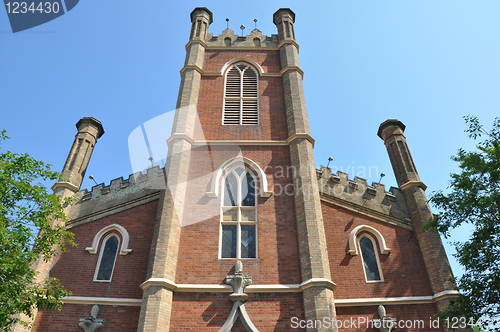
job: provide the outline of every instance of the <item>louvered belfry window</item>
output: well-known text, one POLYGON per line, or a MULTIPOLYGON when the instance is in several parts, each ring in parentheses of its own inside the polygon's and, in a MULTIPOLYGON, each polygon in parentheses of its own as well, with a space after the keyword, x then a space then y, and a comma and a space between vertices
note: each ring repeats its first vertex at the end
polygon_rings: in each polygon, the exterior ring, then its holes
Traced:
POLYGON ((259 123, 258 104, 258 77, 256 72, 250 65, 243 63, 239 63, 232 66, 226 74, 226 79, 224 109, 223 124, 228 125, 256 125, 259 123))

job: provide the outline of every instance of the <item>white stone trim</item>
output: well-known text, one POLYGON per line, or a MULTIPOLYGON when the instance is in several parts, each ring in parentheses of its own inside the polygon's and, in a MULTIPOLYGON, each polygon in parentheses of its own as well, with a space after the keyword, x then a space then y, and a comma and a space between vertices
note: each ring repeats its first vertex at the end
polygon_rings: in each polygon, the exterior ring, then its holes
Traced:
POLYGON ((196 143, 195 142, 194 139, 190 136, 184 133, 172 133, 172 135, 166 140, 167 144, 170 144, 172 140, 177 139, 183 139, 187 141, 192 144, 196 143))
POLYGON ((263 197, 269 197, 274 193, 268 189, 268 185, 267 178, 263 170, 257 163, 250 159, 242 156, 238 156, 233 158, 232 158, 221 165, 214 173, 212 177, 210 187, 210 191, 205 194, 209 197, 219 197, 219 184, 224 174, 225 170, 231 168, 234 164, 239 163, 243 163, 249 166, 252 170, 256 172, 259 178, 260 182, 260 195, 263 197))
POLYGON ((197 43, 202 45, 203 47, 208 48, 208 45, 204 40, 200 39, 193 39, 195 40, 190 40, 185 46, 186 51, 190 45, 193 44, 197 43))
POLYGON ((250 293, 278 293, 301 292, 300 288, 300 284, 269 284, 267 285, 250 285, 245 288, 245 292, 250 293))
POLYGON ((366 225, 360 225, 352 230, 349 236, 349 249, 348 254, 353 255, 359 255, 358 247, 356 239, 357 235, 362 231, 367 231, 373 235, 377 238, 380 249, 380 254, 386 254, 390 253, 391 249, 386 246, 386 243, 384 238, 380 232, 374 228, 370 226, 366 225))
POLYGON ((361 255, 361 259, 363 263, 363 269, 365 277, 366 282, 369 283, 384 282, 384 278, 380 260, 377 250, 377 244, 371 233, 366 233, 362 235, 361 235, 359 239, 360 242, 362 238, 366 237, 372 244, 376 261, 377 267, 379 274, 379 280, 368 280, 368 278, 365 263, 364 265, 364 260, 363 255, 361 255))
POLYGON ((453 296, 459 296, 460 294, 460 292, 456 290, 447 290, 445 291, 444 291, 434 294, 433 297, 434 302, 436 302, 442 299, 443 298, 453 296))
POLYGON ((108 226, 107 226, 100 230, 95 236, 92 243, 92 247, 87 247, 85 250, 92 254, 96 254, 98 249, 99 244, 102 237, 106 232, 113 230, 117 231, 122 237, 121 241, 121 247, 119 251, 120 255, 126 255, 133 250, 128 248, 129 240, 129 235, 126 229, 118 224, 113 224, 108 226))
POLYGON ((311 136, 307 134, 297 134, 293 135, 284 141, 274 140, 195 140, 191 137, 185 134, 179 133, 174 133, 167 139, 167 143, 170 143, 173 139, 178 138, 182 138, 186 140, 192 144, 196 146, 207 145, 243 145, 247 146, 258 145, 284 146, 290 145, 292 141, 298 138, 304 138, 308 140, 314 144, 315 140, 311 136))
POLYGON ((222 190, 221 207, 219 227, 219 244, 218 259, 230 259, 234 258, 239 259, 259 259, 259 254, 258 246, 259 242, 258 229, 258 201, 256 188, 253 188, 254 200, 254 206, 245 206, 241 205, 243 198, 242 185, 245 183, 247 174, 251 177, 255 184, 256 183, 255 175, 244 166, 244 170, 240 175, 235 171, 239 166, 239 164, 236 168, 231 165, 224 174, 224 178, 220 186, 224 187, 226 179, 232 174, 237 181, 236 188, 236 200, 238 203, 234 206, 224 206, 226 192, 222 188, 222 190), (253 226, 255 230, 255 246, 256 248, 255 257, 241 257, 242 251, 242 243, 241 230, 243 226, 253 226), (222 257, 223 245, 223 226, 236 226, 236 257, 222 257), (224 221, 224 215, 225 209, 236 209, 237 213, 237 217, 236 220, 230 221, 224 221), (243 211, 254 211, 255 220, 249 221, 243 221, 242 218, 243 211))
POLYGON ((297 53, 299 50, 299 46, 295 41, 291 40, 284 40, 280 42, 277 47, 279 49, 283 46, 287 44, 291 44, 295 46, 297 49, 297 53))
MULTIPOLYGON (((334 290, 337 285, 330 280, 323 278, 312 278, 299 284, 274 284, 250 285, 245 288, 245 291, 249 293, 272 293, 301 292, 308 288, 318 286, 325 286, 333 290, 334 290)), ((232 287, 224 284, 177 284, 169 279, 161 278, 150 278, 140 286, 143 290, 150 286, 160 286, 168 288, 176 292, 221 292, 228 293, 232 292, 232 287)))
POLYGON ((423 182, 419 181, 410 181, 400 186, 400 189, 403 190, 410 187, 416 186, 421 187, 424 191, 428 188, 427 187, 423 182))
POLYGON ((315 143, 315 141, 309 134, 305 133, 296 133, 289 137, 286 141, 287 145, 290 145, 290 143, 297 139, 301 138, 305 138, 306 140, 310 141, 313 147, 314 147, 315 143))
POLYGON ((209 45, 205 48, 208 50, 233 50, 231 51, 238 50, 275 50, 279 50, 280 49, 276 46, 262 46, 258 47, 254 46, 215 46, 209 45))
POLYGON ((229 140, 197 140, 193 142, 193 145, 228 145, 232 144, 237 145, 275 145, 284 146, 289 145, 287 141, 283 141, 263 140, 264 141, 256 140, 233 140, 235 141, 229 140))
POLYGON ((295 70, 301 74, 302 78, 304 77, 304 72, 299 68, 301 67, 295 66, 288 66, 284 68, 279 72, 281 76, 285 73, 290 70, 295 70))
MULTIPOLYGON (((386 305, 397 304, 430 304, 435 302, 446 296, 457 296, 461 294, 455 290, 448 290, 429 296, 392 297, 384 298, 366 298, 344 299, 336 299, 335 302, 336 307, 362 306, 386 304, 386 305)), ((62 297, 63 303, 68 304, 93 304, 106 305, 129 306, 141 306, 143 299, 121 298, 95 297, 72 296, 62 297)), ((246 291, 250 293, 283 292, 301 292, 297 289, 300 284, 292 284, 290 285, 255 285, 247 286, 246 291), (252 291, 249 291, 251 286, 252 291)), ((232 288, 228 285, 209 285, 181 284, 179 286, 180 291, 185 288, 194 292, 202 292, 206 289, 204 292, 232 292, 232 288)), ((158 280, 167 280, 159 278, 151 278, 158 280)))
POLYGON ((299 285, 299 290, 302 291, 306 289, 311 287, 315 287, 319 286, 326 287, 332 290, 335 290, 336 284, 332 281, 328 279, 324 278, 312 278, 303 282, 299 285))
POLYGON ((434 303, 438 301, 444 297, 454 296, 458 296, 461 294, 455 290, 449 290, 441 292, 428 296, 418 296, 398 297, 376 298, 368 298, 346 299, 335 299, 335 303, 336 307, 349 307, 356 306, 379 305, 384 304, 388 305, 395 304, 429 304, 434 303))
MULTIPOLYGON (((391 297, 369 298, 335 299, 335 304, 340 307, 353 306, 359 306, 385 304, 407 304, 434 303, 445 297, 461 295, 457 290, 447 290, 433 295, 425 296, 391 297)), ((313 278, 298 284, 272 284, 250 285, 245 288, 245 293, 296 293, 303 292, 305 289, 316 286, 326 286, 334 291, 336 284, 325 278, 313 278)), ((223 284, 177 284, 170 280, 162 278, 150 278, 140 286, 143 290, 150 286, 162 286, 170 289, 176 292, 206 292, 229 293, 233 291, 231 286, 223 284)))
POLYGON ((69 182, 61 181, 54 183, 54 185, 50 188, 54 191, 59 187, 63 187, 67 188, 76 193, 77 192, 78 192, 80 188, 77 186, 69 182))
POLYGON ((120 243, 122 242, 119 237, 116 233, 112 232, 105 237, 102 242, 99 257, 97 262, 95 271, 93 279, 94 282, 107 282, 107 283, 111 282, 114 271, 114 269, 116 265, 116 258, 119 250, 118 249, 120 247, 120 243), (114 237, 118 240, 118 244, 117 249, 115 253, 114 256, 113 265, 109 279, 97 279, 99 273, 105 246, 107 241, 112 238, 113 237, 114 237))
POLYGON ((158 286, 165 287, 173 291, 177 288, 177 285, 172 281, 168 279, 162 278, 150 278, 141 284, 140 287, 144 290, 149 287, 152 286, 158 286))
POLYGON ((63 303, 68 304, 94 304, 107 305, 130 306, 141 306, 142 302, 142 299, 120 298, 95 297, 71 296, 67 296, 62 298, 63 303))
POLYGON ((257 70, 260 75, 264 74, 264 72, 263 68, 259 64, 252 60, 247 58, 241 57, 239 57, 231 60, 222 66, 220 73, 223 75, 226 71, 229 68, 233 65, 239 62, 247 62, 247 63, 252 65, 257 70))
POLYGON ((181 72, 180 70, 181 76, 186 70, 190 69, 194 69, 200 73, 201 74, 203 74, 203 71, 199 66, 195 65, 185 65, 181 70, 181 72))

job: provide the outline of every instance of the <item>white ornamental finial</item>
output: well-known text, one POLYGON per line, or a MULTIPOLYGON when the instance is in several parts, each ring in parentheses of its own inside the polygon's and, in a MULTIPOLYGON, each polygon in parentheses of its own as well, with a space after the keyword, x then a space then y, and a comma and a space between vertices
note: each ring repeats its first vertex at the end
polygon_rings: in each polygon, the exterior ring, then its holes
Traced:
POLYGON ((102 319, 98 319, 97 316, 99 312, 99 307, 98 305, 94 305, 91 310, 91 315, 80 319, 79 327, 80 326, 86 332, 94 332, 104 326, 104 320, 102 319))
POLYGON ((226 275, 226 283, 232 286, 233 292, 230 296, 230 300, 233 301, 233 307, 226 321, 219 331, 220 332, 230 332, 238 317, 239 317, 248 332, 258 332, 257 328, 253 324, 245 308, 244 303, 247 300, 248 296, 245 292, 245 287, 252 283, 252 275, 243 275, 243 266, 241 261, 236 261, 234 268, 234 275, 226 275))
POLYGON ((379 305, 378 310, 380 318, 382 318, 388 315, 386 315, 386 310, 384 306, 383 305, 379 305))
POLYGON ((373 326, 379 330, 381 332, 391 332, 396 326, 397 320, 388 316, 387 315, 385 307, 383 305, 379 305, 378 308, 378 312, 380 316, 380 319, 373 319, 373 326))

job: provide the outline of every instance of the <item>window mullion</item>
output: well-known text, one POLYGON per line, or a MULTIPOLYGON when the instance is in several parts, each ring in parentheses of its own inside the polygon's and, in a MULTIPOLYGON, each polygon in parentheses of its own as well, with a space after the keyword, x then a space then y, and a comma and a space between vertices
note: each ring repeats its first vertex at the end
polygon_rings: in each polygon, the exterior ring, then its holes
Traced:
POLYGON ((241 218, 241 209, 242 208, 238 207, 238 217, 237 228, 236 233, 237 231, 236 251, 236 255, 238 259, 241 259, 241 222, 240 224, 241 218))
POLYGON ((237 185, 237 210, 238 208, 237 217, 237 258, 241 258, 241 210, 242 190, 242 180, 241 176, 237 177, 238 180, 237 185))
POLYGON ((240 125, 243 125, 243 96, 244 82, 243 77, 244 71, 240 71, 240 125))

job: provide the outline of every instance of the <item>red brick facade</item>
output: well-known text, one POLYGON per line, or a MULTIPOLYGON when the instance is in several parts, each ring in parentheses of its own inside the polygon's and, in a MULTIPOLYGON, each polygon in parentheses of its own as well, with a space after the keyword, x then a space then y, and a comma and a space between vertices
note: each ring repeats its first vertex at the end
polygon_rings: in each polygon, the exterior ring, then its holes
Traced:
POLYGON ((366 217, 344 209, 336 207, 324 202, 322 207, 324 216, 325 228, 327 234, 329 258, 332 263, 332 277, 337 285, 336 293, 336 299, 355 298, 386 297, 426 296, 432 293, 420 250, 414 233, 408 230, 366 217), (385 282, 367 283, 363 271, 362 261, 360 255, 354 256, 348 255, 348 241, 349 233, 358 225, 368 225, 378 230, 383 236, 387 245, 391 250, 389 255, 379 255, 380 262, 385 282))
MULTIPOLYGON (((226 276, 235 273, 236 258, 220 258, 221 214, 221 194, 209 193, 213 184, 222 187, 222 180, 214 178, 222 164, 240 155, 263 169, 268 183, 266 188, 256 169, 246 165, 256 178, 261 192, 257 199, 257 258, 242 259, 244 275, 252 275, 252 284, 245 289, 248 297, 244 305, 252 322, 259 331, 337 331, 333 328, 294 326, 294 322, 315 316, 310 312, 333 300, 336 308, 325 308, 339 321, 379 318, 378 305, 385 305, 388 315, 403 321, 424 320, 425 327, 398 327, 396 331, 431 331, 430 320, 437 310, 427 264, 424 258, 402 194, 394 195, 379 191, 375 195, 388 195, 381 206, 365 207, 342 193, 333 201, 318 192, 309 192, 299 197, 293 188, 309 144, 307 118, 301 120, 295 104, 302 91, 288 82, 299 70, 283 45, 294 47, 293 31, 280 30, 280 36, 264 37, 254 30, 251 35, 267 43, 260 49, 253 45, 250 37, 238 48, 238 38, 226 31, 222 36, 203 35, 202 23, 211 21, 211 13, 203 8, 194 11, 192 36, 201 35, 192 40, 205 54, 188 54, 182 85, 196 84, 196 74, 200 77, 199 83, 193 137, 189 137, 189 124, 185 125, 184 144, 191 146, 187 168, 179 170, 188 176, 184 194, 176 208, 168 196, 154 191, 133 191, 121 193, 119 188, 111 189, 109 204, 100 210, 98 198, 92 198, 82 205, 96 200, 92 213, 80 215, 71 224, 78 246, 59 256, 50 272, 73 294, 60 312, 40 311, 33 331, 81 331, 78 320, 89 315, 93 304, 101 306, 98 317, 106 320, 100 331, 218 331, 226 321, 233 305, 230 299, 231 289, 226 283, 226 276), (236 59, 262 67, 258 82, 259 125, 222 125, 225 78, 223 68, 236 59), (114 223, 123 226, 130 236, 129 247, 133 251, 117 257, 111 282, 93 282, 101 244, 96 255, 85 250, 100 230, 114 223), (361 255, 350 255, 349 237, 354 228, 367 225, 380 233, 391 253, 378 254, 384 281, 367 283, 361 255), (166 209, 176 209, 182 216, 180 231, 173 227, 162 228, 166 209), (164 277, 156 264, 161 257, 175 267, 174 278, 164 277), (397 215, 385 206, 393 201, 395 196, 402 215, 397 215), (308 218, 320 208, 313 225, 308 218), (229 37, 235 45, 221 47, 229 37), (326 242, 325 257, 321 251, 323 238, 326 242), (307 195, 313 195, 321 204, 316 204, 307 195), (272 196, 261 194, 265 190, 274 192, 272 196), (303 125, 305 132, 292 132, 303 125), (318 277, 319 267, 328 267, 318 277), (298 139, 297 150, 290 150, 298 139), (318 243, 303 243, 316 238, 318 243), (309 268, 313 277, 306 280, 309 268), (163 246, 176 252, 165 252, 163 246), (304 223, 296 222, 303 217, 304 223)), ((379 331, 365 326, 355 326, 338 331, 379 331)), ((239 317, 231 331, 246 331, 239 317)), ((169 168, 183 161, 173 158, 169 168)), ((294 19, 294 13, 285 8, 284 13, 294 19)), ((376 240, 376 251, 383 244, 376 240)), ((181 89, 180 99, 184 98, 185 90, 181 89)), ((358 188, 359 195, 368 195, 358 188)))

